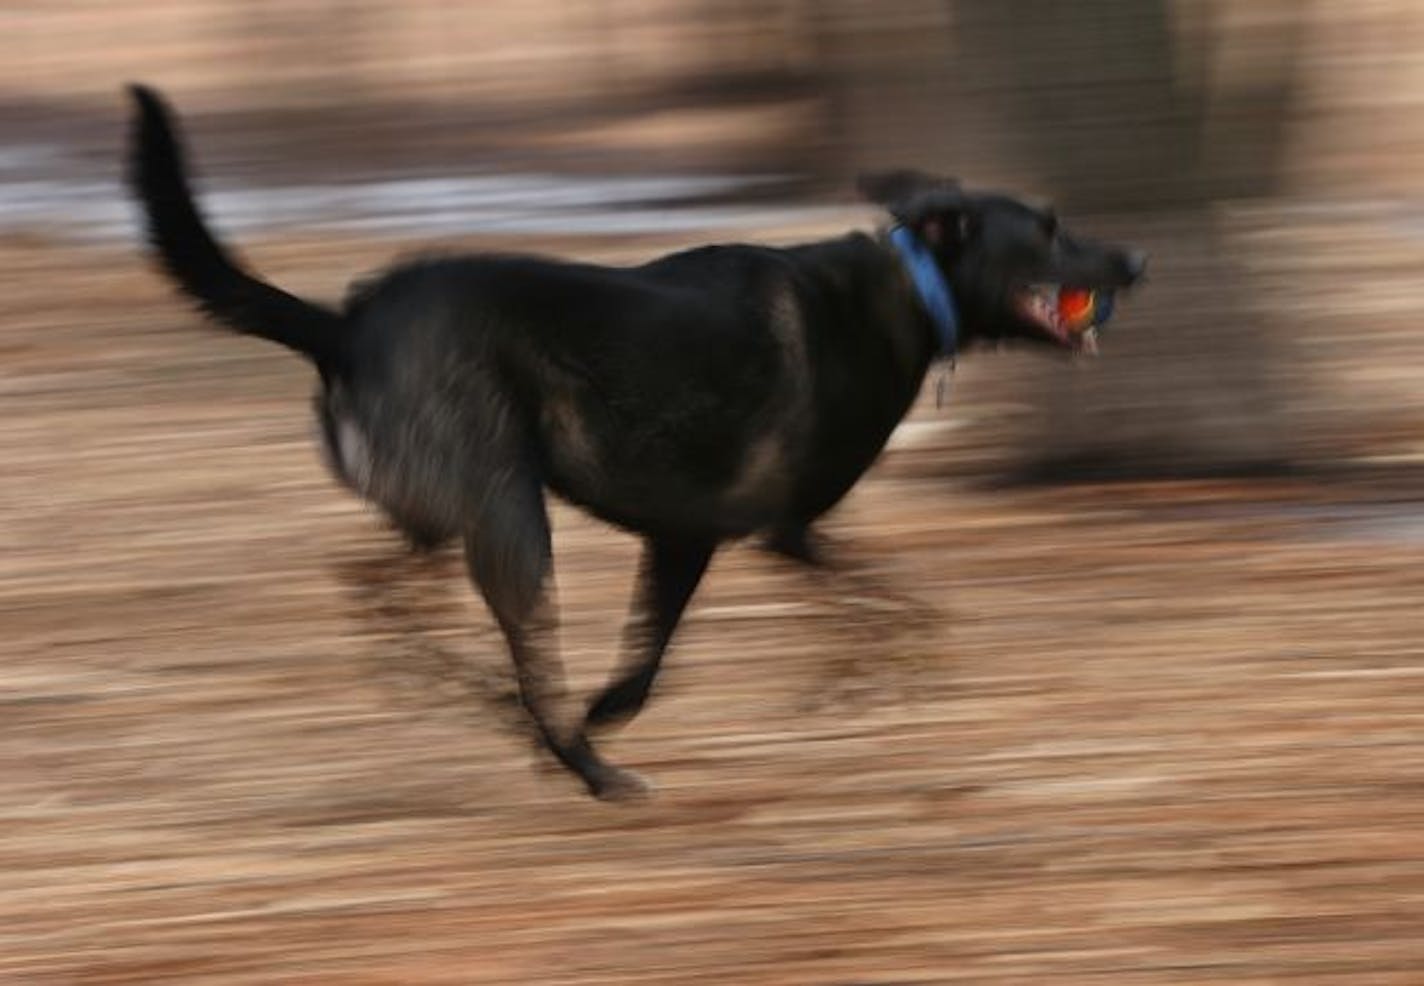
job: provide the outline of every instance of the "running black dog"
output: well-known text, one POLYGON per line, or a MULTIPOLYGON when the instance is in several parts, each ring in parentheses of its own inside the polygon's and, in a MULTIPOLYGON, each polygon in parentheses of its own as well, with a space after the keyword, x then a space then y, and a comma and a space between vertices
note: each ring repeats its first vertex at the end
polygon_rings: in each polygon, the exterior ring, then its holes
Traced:
POLYGON ((881 236, 859 234, 783 249, 746 245, 708 246, 623 269, 506 255, 459 256, 406 263, 354 291, 339 311, 301 300, 253 277, 213 238, 193 200, 174 123, 157 93, 134 86, 137 114, 130 175, 166 273, 214 319, 232 329, 285 345, 312 361, 321 377, 316 409, 332 468, 349 487, 378 506, 420 547, 462 539, 470 573, 508 640, 523 702, 550 751, 599 797, 618 797, 641 789, 637 776, 603 761, 588 740, 593 729, 633 717, 643 705, 680 616, 720 542, 760 532, 780 552, 809 561, 808 527, 842 498, 875 459, 912 403, 933 360, 987 340, 1033 339, 1068 351, 1090 348, 1113 291, 1133 284, 1143 273, 1143 255, 1070 238, 1049 213, 1003 195, 969 194, 952 181, 906 171, 863 178, 863 194, 889 211, 896 225, 881 236), (554 615, 546 594, 552 559, 545 489, 646 539, 633 642, 624 667, 582 715, 570 715, 553 640, 554 615))

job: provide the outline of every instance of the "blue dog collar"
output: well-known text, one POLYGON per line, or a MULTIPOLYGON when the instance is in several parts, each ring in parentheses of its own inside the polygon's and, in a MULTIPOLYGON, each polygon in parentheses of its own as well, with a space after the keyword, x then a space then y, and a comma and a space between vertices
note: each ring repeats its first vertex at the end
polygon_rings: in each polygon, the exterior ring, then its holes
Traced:
POLYGON ((1103 326, 1110 318, 1114 310, 1114 294, 1109 290, 1095 293, 1095 309, 1093 327, 1103 326))
POLYGON ((900 256, 924 307, 934 325, 940 346, 939 357, 952 359, 957 351, 958 328, 958 314, 951 289, 932 253, 911 229, 897 224, 889 231, 888 238, 900 256))

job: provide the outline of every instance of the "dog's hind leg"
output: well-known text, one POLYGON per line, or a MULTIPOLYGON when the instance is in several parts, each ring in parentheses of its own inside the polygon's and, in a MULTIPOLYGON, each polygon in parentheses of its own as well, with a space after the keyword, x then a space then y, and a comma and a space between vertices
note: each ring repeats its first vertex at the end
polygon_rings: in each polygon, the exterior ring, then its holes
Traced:
POLYGON ((585 728, 593 728, 626 722, 634 717, 645 704, 667 647, 689 600, 700 581, 716 548, 716 541, 650 538, 646 541, 640 567, 638 592, 626 634, 624 663, 611 682, 591 705, 585 720, 585 728))
POLYGON ((531 470, 516 468, 486 489, 482 504, 465 535, 466 560, 472 577, 506 638, 515 669, 520 700, 531 718, 543 743, 565 767, 577 774, 595 796, 609 798, 638 793, 644 786, 636 775, 603 762, 569 714, 565 685, 555 637, 557 619, 551 591, 552 556, 549 524, 539 479, 531 470))

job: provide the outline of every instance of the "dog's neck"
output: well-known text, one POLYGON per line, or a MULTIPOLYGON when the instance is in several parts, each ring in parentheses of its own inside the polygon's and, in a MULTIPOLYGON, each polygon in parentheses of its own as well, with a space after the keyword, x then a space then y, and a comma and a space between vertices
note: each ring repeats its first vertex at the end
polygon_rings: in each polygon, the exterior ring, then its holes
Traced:
POLYGON ((954 360, 959 344, 959 322, 957 308, 951 287, 929 247, 908 227, 896 224, 884 234, 884 240, 898 257, 924 311, 934 328, 938 346, 936 358, 954 360))
MULTIPOLYGON (((814 241, 786 248, 786 254, 797 267, 798 292, 806 304, 820 311, 806 323, 817 336, 817 347, 827 359, 854 370, 849 376, 871 375, 881 381, 882 391, 897 415, 908 407, 920 390, 926 374, 940 350, 938 335, 899 255, 886 240, 884 229, 873 232, 856 231, 831 239, 814 241)), ((853 386, 834 400, 859 400, 864 397, 853 386)))

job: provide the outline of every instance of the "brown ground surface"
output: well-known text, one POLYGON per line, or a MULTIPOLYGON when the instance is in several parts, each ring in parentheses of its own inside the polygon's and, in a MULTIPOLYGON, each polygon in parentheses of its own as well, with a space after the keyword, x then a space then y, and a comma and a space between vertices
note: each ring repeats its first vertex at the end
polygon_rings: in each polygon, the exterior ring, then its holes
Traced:
MULTIPOLYGON (((275 350, 197 329, 129 259, 13 244, 3 247, 0 538, 0 983, 429 984, 1353 983, 1424 983, 1424 532, 1417 481, 1396 461, 1332 478, 991 490, 941 463, 974 460, 970 439, 928 426, 873 473, 829 526, 836 539, 932 614, 843 593, 739 547, 721 555, 688 618, 657 702, 607 749, 657 782, 657 798, 632 807, 590 803, 532 753, 510 705, 506 658, 453 561, 399 562, 395 542, 324 477, 308 435, 305 369, 275 350)), ((558 577, 567 657, 580 688, 593 688, 609 667, 632 576, 633 542, 562 509, 557 516, 558 577)), ((286 278, 305 291, 386 251, 347 243, 286 278)), ((305 249, 268 252, 275 268, 305 249)))

